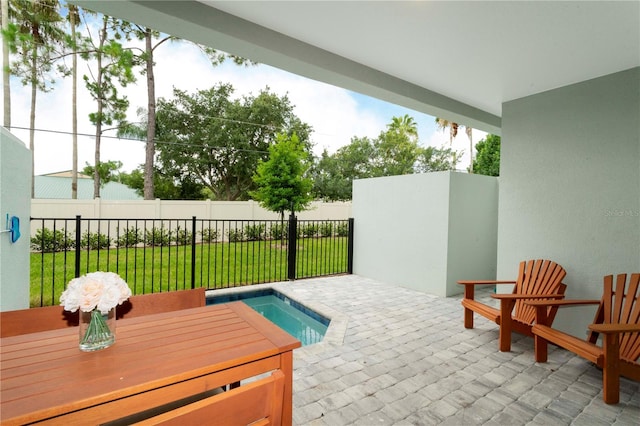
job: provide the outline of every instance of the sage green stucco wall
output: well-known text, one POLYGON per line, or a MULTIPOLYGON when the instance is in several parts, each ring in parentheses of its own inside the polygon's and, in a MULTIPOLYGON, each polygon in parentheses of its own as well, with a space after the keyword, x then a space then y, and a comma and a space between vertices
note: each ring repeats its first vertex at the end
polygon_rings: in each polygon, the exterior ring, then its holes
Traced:
POLYGON ((463 288, 455 283, 459 279, 494 279, 496 270, 497 220, 497 205, 498 183, 496 178, 452 172, 431 173, 367 179, 354 181, 352 210, 354 219, 354 273, 388 283, 410 288, 439 296, 449 296, 463 292, 463 288))
POLYGON ((463 287, 456 283, 460 280, 494 280, 496 275, 497 253, 498 199, 499 179, 494 177, 462 173, 450 173, 451 182, 448 202, 449 212, 447 271, 447 296, 463 292, 463 287))
POLYGON ((0 229, 4 230, 6 226, 6 215, 19 217, 21 237, 13 244, 8 233, 0 233, 0 311, 29 308, 29 228, 31 192, 31 153, 22 142, 9 133, 5 128, 0 127, 0 229))
MULTIPOLYGON (((640 271, 640 67, 505 103, 503 107, 498 242, 498 279, 513 278, 520 260, 536 258, 550 258, 564 266, 567 271, 568 296, 583 298, 600 298, 603 275, 640 271)), ((559 314, 556 325, 581 337, 593 313, 584 309, 571 314, 566 308, 559 314)))

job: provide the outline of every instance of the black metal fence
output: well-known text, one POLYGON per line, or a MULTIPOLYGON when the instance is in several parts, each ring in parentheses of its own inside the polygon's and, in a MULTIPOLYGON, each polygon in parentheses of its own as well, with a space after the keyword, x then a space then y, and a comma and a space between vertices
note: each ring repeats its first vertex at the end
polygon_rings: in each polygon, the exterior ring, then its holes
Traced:
POLYGON ((315 221, 301 220, 291 217, 287 220, 231 220, 189 219, 88 219, 77 216, 73 218, 31 218, 31 306, 46 306, 58 303, 59 296, 72 278, 94 271, 109 271, 117 273, 129 284, 134 294, 141 294, 201 287, 213 289, 339 274, 352 273, 353 245, 353 219, 315 221))

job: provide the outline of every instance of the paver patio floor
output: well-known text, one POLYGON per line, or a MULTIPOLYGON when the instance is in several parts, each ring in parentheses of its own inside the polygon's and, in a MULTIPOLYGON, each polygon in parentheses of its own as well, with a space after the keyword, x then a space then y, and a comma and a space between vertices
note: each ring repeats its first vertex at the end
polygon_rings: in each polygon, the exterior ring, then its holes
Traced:
MULTIPOLYGON (((498 326, 480 317, 476 317, 475 328, 469 331, 463 327, 463 313, 459 297, 442 298, 352 275, 271 284, 276 289, 332 318, 332 323, 323 342, 294 350, 294 425, 427 425, 434 424, 457 425, 636 425, 640 424, 640 383, 624 379, 621 383, 621 403, 607 406, 602 400, 602 372, 590 363, 562 349, 550 347, 549 363, 539 364, 533 360, 533 339, 515 334, 511 352, 502 353, 497 350, 498 326)), ((488 290, 482 296, 490 300, 488 290)))

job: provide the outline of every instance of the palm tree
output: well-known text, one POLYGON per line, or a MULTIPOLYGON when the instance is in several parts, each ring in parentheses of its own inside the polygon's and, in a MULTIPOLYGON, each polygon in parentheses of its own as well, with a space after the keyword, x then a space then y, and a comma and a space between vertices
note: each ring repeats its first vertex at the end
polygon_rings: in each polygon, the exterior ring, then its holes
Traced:
POLYGON ((457 123, 444 119, 435 117, 435 122, 439 129, 444 130, 448 128, 449 130, 450 146, 452 145, 453 139, 457 136, 458 130, 459 125, 457 123))
POLYGON ((470 174, 473 174, 474 152, 473 142, 472 135, 472 127, 468 126, 465 126, 465 132, 469 140, 470 146, 470 162, 469 169, 468 169, 470 174))
MULTIPOLYGON (((449 128, 449 132, 450 146, 452 146, 453 139, 457 136, 459 128, 459 124, 455 122, 440 118, 435 118, 435 121, 439 129, 445 130, 445 129, 449 128)), ((473 173, 473 149, 472 132, 473 128, 469 126, 465 126, 465 132, 470 142, 470 160, 469 173, 473 173)))
MULTIPOLYGON (((450 148, 452 147, 453 139, 457 136, 458 130, 459 125, 457 123, 444 119, 436 117, 435 120, 437 127, 442 130, 449 129, 449 136, 450 148)), ((452 151, 452 157, 453 163, 457 163, 458 159, 457 158, 456 151, 452 151)))
POLYGON ((391 123, 387 125, 389 131, 397 133, 397 134, 406 136, 412 142, 417 143, 418 137, 417 124, 414 119, 407 114, 402 117, 393 117, 391 123))

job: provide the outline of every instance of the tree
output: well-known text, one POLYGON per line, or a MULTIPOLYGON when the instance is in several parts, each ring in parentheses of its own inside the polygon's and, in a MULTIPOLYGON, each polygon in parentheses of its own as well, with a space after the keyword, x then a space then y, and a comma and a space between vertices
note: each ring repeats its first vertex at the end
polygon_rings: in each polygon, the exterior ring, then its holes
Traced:
MULTIPOLYGON (((11 52, 17 55, 17 60, 11 64, 11 73, 21 77, 22 83, 31 87, 30 123, 29 144, 30 150, 34 153, 35 137, 36 103, 38 91, 46 92, 50 90, 54 81, 51 74, 56 57, 56 48, 64 42, 65 34, 61 25, 62 19, 58 11, 59 4, 57 0, 40 0, 35 2, 27 0, 12 0, 13 8, 8 8, 8 17, 11 23, 2 35, 8 45, 11 52)), ((34 198, 34 181, 32 178, 31 197, 34 198)), ((34 169, 34 158, 32 154, 32 174, 34 169)), ((60 67, 58 71, 65 72, 60 67)))
MULTIPOLYGON (((140 51, 136 56, 143 68, 142 74, 146 76, 147 92, 147 110, 138 109, 138 116, 142 118, 139 125, 131 124, 126 124, 126 128, 119 131, 119 135, 139 137, 146 140, 144 171, 144 188, 143 195, 146 200, 154 199, 156 195, 154 189, 154 176, 156 176, 154 164, 155 160, 156 110, 154 58, 155 51, 166 42, 179 40, 177 37, 166 35, 146 27, 133 24, 131 28, 134 36, 139 40, 145 40, 145 49, 133 48, 134 51, 140 51), (141 116, 141 111, 145 111, 145 117, 141 116)), ((253 64, 253 62, 234 55, 230 55, 202 45, 195 44, 209 59, 213 67, 222 64, 227 58, 231 58, 236 65, 246 65, 253 64)))
POLYGON ((11 129, 11 116, 10 75, 9 44, 8 39, 5 34, 8 32, 9 26, 9 0, 0 0, 3 40, 3 104, 4 108, 3 125, 6 129, 11 129))
POLYGON ((388 131, 396 134, 402 137, 406 137, 411 141, 417 143, 418 141, 418 137, 417 124, 414 119, 407 114, 402 117, 392 117, 392 122, 387 125, 388 131))
MULTIPOLYGON (((457 136, 459 128, 459 124, 455 122, 440 118, 435 118, 435 121, 438 127, 444 131, 445 129, 450 128, 449 136, 450 148, 452 145, 453 139, 457 136)), ((469 126, 465 126, 465 132, 469 140, 470 145, 470 164, 468 169, 469 173, 474 173, 474 155, 473 144, 472 131, 473 129, 469 126)), ((460 155, 463 153, 452 152, 456 155, 460 155)), ((453 159, 457 164, 457 157, 453 159)))
POLYGON ((134 189, 139 196, 143 196, 144 192, 144 166, 141 166, 135 169, 130 173, 121 173, 120 177, 120 181, 124 184, 130 188, 134 189))
POLYGON ((387 125, 387 130, 379 135, 373 144, 374 149, 373 176, 388 176, 410 174, 414 172, 414 167, 419 151, 417 125, 412 117, 405 114, 403 117, 393 117, 391 123, 387 125))
POLYGON ((102 188, 105 184, 112 181, 116 182, 120 182, 120 176, 119 169, 122 168, 122 162, 118 161, 108 161, 99 163, 97 168, 85 162, 85 166, 82 173, 88 176, 99 174, 100 178, 100 184, 102 188))
POLYGON ((103 125, 111 125, 115 122, 124 121, 129 103, 126 96, 119 96, 117 84, 124 87, 128 84, 134 82, 135 78, 132 72, 133 63, 133 55, 130 50, 124 49, 118 40, 126 36, 128 24, 106 15, 102 17, 102 22, 97 39, 91 38, 92 47, 90 51, 82 53, 85 60, 92 59, 96 61, 95 73, 82 76, 92 98, 97 102, 97 111, 89 114, 89 119, 96 127, 95 139, 94 184, 94 198, 98 198, 100 194, 100 176, 98 172, 100 163, 100 147, 103 130, 103 125))
POLYGON ((284 219, 284 211, 289 210, 293 216, 296 211, 305 210, 312 199, 311 195, 312 183, 311 179, 305 176, 308 166, 307 160, 308 156, 298 138, 295 134, 289 137, 283 134, 278 134, 276 144, 269 147, 269 160, 259 162, 256 173, 253 178, 258 189, 251 192, 251 196, 265 209, 280 213, 281 219, 284 219))
POLYGON ((470 154, 470 162, 468 172, 471 174, 475 173, 474 172, 474 156, 473 141, 472 128, 468 126, 465 126, 465 132, 469 140, 470 154))
POLYGON ((354 179, 373 177, 372 161, 375 150, 372 140, 366 137, 361 138, 353 137, 348 145, 339 148, 334 154, 329 155, 325 149, 318 161, 316 161, 311 169, 311 175, 313 179, 313 192, 315 197, 327 201, 344 201, 352 199, 352 183, 354 179))
POLYGON ((449 129, 449 141, 451 147, 454 138, 457 136, 459 126, 457 123, 444 119, 436 117, 435 122, 439 129, 443 130, 449 129))
POLYGON ((155 121, 156 105, 155 88, 154 65, 153 55, 155 49, 170 38, 169 36, 162 38, 154 47, 153 39, 159 37, 159 33, 149 28, 144 28, 137 26, 138 30, 137 33, 143 36, 145 41, 144 61, 147 86, 147 126, 146 139, 145 162, 144 185, 144 199, 149 200, 154 199, 154 192, 153 177, 155 150, 155 121))
POLYGON ((418 144, 417 125, 411 117, 406 115, 402 117, 393 117, 386 131, 380 133, 378 138, 371 140, 367 138, 352 138, 351 143, 338 149, 335 154, 330 155, 325 151, 312 168, 312 174, 314 181, 314 193, 317 198, 330 201, 347 200, 352 199, 352 183, 354 179, 428 172, 455 169, 457 153, 448 148, 442 149, 431 147, 423 147, 418 144))
POLYGON ((501 140, 500 136, 489 134, 482 140, 476 144, 477 155, 474 164, 474 169, 476 173, 491 176, 499 176, 500 166, 500 150, 501 140))
MULTIPOLYGON (((179 180, 154 166, 153 176, 154 184, 154 193, 156 197, 165 200, 195 200, 206 199, 206 192, 204 186, 200 183, 196 182, 188 177, 184 177, 179 180)), ((120 182, 135 190, 138 195, 144 196, 145 165, 142 165, 130 173, 120 173, 119 178, 120 182)))
POLYGON ((77 6, 68 4, 68 17, 71 34, 69 42, 72 50, 72 69, 71 73, 72 79, 72 182, 71 186, 72 192, 72 199, 77 199, 77 177, 78 165, 77 122, 77 73, 78 39, 76 29, 80 22, 80 16, 77 6))
POLYGON ((350 200, 352 196, 352 188, 351 190, 352 179, 347 178, 343 169, 344 164, 337 159, 335 155, 329 155, 325 148, 320 157, 310 168, 313 184, 312 192, 315 198, 327 201, 341 201, 350 200))
POLYGON ((417 139, 412 139, 405 133, 389 130, 380 134, 378 138, 374 141, 374 155, 372 172, 374 176, 391 176, 409 174, 414 173, 414 168, 420 149, 417 143, 417 139))
POLYGON ((460 156, 460 152, 455 152, 450 148, 437 148, 430 146, 420 149, 415 168, 415 173, 424 173, 442 171, 451 171, 456 170, 457 162, 460 156))
POLYGON ((180 181, 193 181, 204 185, 216 200, 240 200, 249 198, 249 192, 255 189, 253 177, 259 161, 268 159, 268 148, 275 143, 277 133, 288 134, 295 131, 303 147, 309 147, 310 127, 299 120, 293 113, 293 107, 286 96, 280 97, 265 89, 257 96, 248 95, 236 100, 230 100, 234 88, 229 84, 218 84, 210 89, 197 91, 194 95, 175 89, 173 100, 158 99, 156 127, 158 141, 156 145, 158 153, 157 162, 162 171, 180 181))

